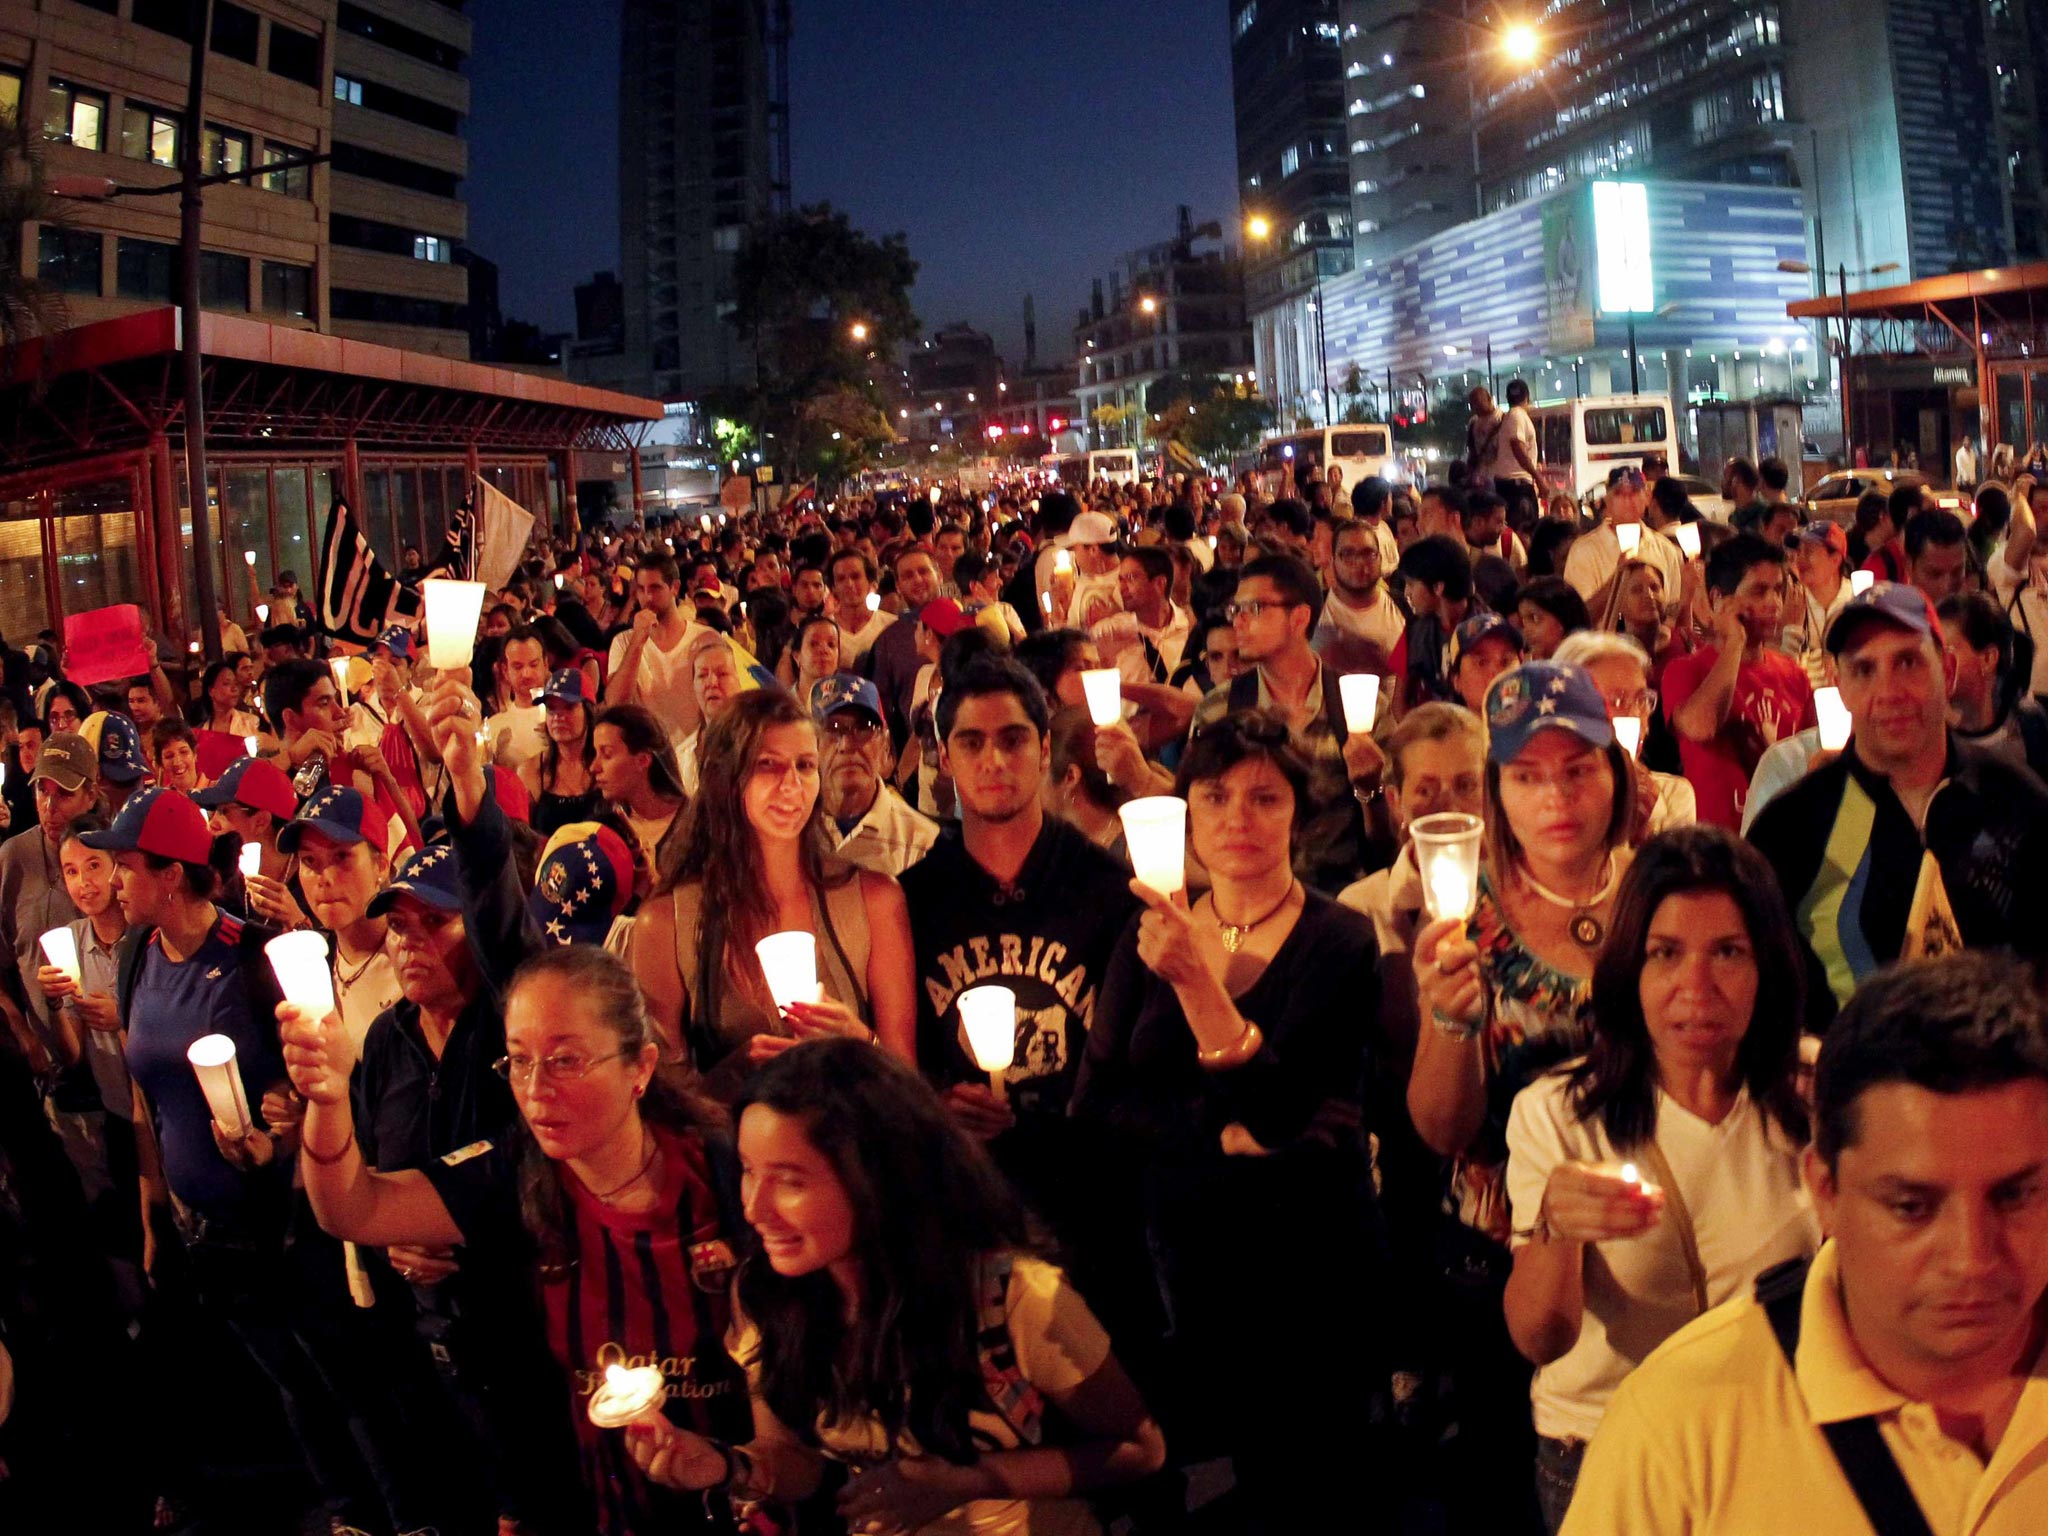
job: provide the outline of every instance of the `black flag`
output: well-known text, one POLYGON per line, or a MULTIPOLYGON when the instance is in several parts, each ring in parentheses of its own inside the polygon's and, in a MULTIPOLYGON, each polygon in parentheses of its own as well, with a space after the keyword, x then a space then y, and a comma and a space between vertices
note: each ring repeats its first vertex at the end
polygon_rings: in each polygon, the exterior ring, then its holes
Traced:
POLYGON ((451 515, 443 548, 428 570, 449 579, 467 581, 477 579, 477 544, 473 497, 466 497, 451 515))
POLYGON ((344 500, 337 498, 331 508, 322 543, 323 557, 319 607, 320 627, 333 638, 368 646, 390 625, 417 618, 423 607, 418 592, 401 584, 382 566, 344 500))

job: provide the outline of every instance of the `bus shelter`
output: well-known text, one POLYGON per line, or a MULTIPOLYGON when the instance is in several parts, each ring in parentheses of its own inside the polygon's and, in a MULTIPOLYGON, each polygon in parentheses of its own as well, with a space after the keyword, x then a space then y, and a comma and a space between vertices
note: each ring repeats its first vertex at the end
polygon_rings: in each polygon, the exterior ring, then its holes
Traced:
MULTIPOLYGON (((243 624, 279 573, 289 571, 311 592, 322 521, 337 494, 346 496, 380 557, 395 574, 409 546, 431 559, 475 478, 480 475, 556 530, 576 526, 574 455, 579 451, 621 452, 637 466, 639 440, 662 415, 661 403, 508 369, 432 356, 211 312, 201 322, 208 492, 216 533, 216 589, 227 612, 243 624)), ((68 329, 0 354, 0 634, 20 645, 47 627, 61 633, 65 614, 128 601, 148 606, 163 631, 180 638, 197 629, 179 316, 165 307, 68 329)))

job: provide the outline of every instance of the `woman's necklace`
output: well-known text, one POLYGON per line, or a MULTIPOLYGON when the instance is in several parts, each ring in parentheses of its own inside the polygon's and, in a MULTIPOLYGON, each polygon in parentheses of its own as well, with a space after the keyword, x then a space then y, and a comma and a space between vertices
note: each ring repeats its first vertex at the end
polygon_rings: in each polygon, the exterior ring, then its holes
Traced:
MULTIPOLYGON (((608 1191, 601 1192, 593 1191, 594 1198, 604 1203, 610 1203, 623 1193, 646 1177, 659 1152, 659 1143, 648 1135, 649 1146, 646 1157, 637 1172, 627 1180, 608 1191)), ((643 1136, 647 1134, 643 1125, 643 1136)))
POLYGON ((1520 878, 1537 896, 1555 905, 1569 909, 1572 913, 1568 930, 1572 939, 1583 948, 1596 951, 1605 936, 1604 925, 1594 910, 1606 901, 1616 888, 1619 878, 1614 854, 1610 850, 1605 867, 1605 881, 1594 895, 1583 901, 1575 900, 1553 891, 1537 880, 1524 864, 1519 869, 1520 878))
POLYGON ((370 965, 383 951, 381 946, 371 949, 351 974, 347 969, 347 965, 337 936, 335 951, 335 971, 342 990, 346 991, 360 982, 370 965))
POLYGON ((1235 924, 1224 921, 1217 909, 1214 893, 1211 893, 1210 915, 1217 927, 1225 950, 1233 956, 1238 953, 1246 939, 1257 929, 1281 911, 1292 900, 1297 884, 1292 879, 1280 898, 1262 914, 1246 923, 1235 924))

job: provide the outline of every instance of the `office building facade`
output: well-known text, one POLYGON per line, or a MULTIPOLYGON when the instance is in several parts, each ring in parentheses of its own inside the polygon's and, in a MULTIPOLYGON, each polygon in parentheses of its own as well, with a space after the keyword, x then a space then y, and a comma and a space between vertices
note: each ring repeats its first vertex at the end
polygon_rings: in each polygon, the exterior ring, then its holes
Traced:
POLYGON ((753 351, 731 323, 734 267, 751 228, 787 206, 787 0, 626 0, 623 12, 620 91, 620 234, 623 305, 622 345, 615 355, 593 348, 571 362, 579 377, 668 399, 695 397, 751 379, 753 351))
MULTIPOLYGON (((1240 209, 1244 224, 1244 288, 1259 376, 1284 415, 1322 410, 1316 293, 1322 282, 1352 269, 1353 221, 1339 0, 1228 0, 1225 9, 1230 34, 1240 209)), ((1088 392, 1087 359, 1083 356, 1083 393, 1088 392)))

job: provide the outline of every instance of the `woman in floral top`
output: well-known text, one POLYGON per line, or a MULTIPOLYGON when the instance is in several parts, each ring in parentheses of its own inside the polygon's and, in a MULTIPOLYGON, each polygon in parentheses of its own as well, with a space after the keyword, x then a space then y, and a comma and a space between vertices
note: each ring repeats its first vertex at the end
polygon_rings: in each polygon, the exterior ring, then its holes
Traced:
MULTIPOLYGON (((1450 1199, 1457 1221, 1450 1269, 1456 1303, 1470 1308, 1469 1318, 1450 1323, 1463 1454, 1474 1462, 1474 1477, 1455 1480, 1479 1498, 1529 1500, 1525 1492, 1502 1493, 1482 1473, 1534 1449, 1528 1416, 1511 1394, 1526 1389, 1529 1371, 1507 1338, 1502 1316, 1511 1223, 1504 1188, 1507 1117, 1516 1093, 1546 1070, 1583 1051, 1590 1032, 1593 971, 1628 855, 1625 844, 1632 806, 1630 761, 1616 740, 1604 697, 1582 667, 1533 661, 1500 676, 1488 690, 1484 855, 1475 910, 1469 920, 1440 918, 1420 930, 1413 953, 1422 1026, 1406 1098, 1422 1140, 1452 1161, 1450 1199)), ((1487 1524, 1516 1520, 1519 1511, 1493 1504, 1460 1514, 1487 1524)))

